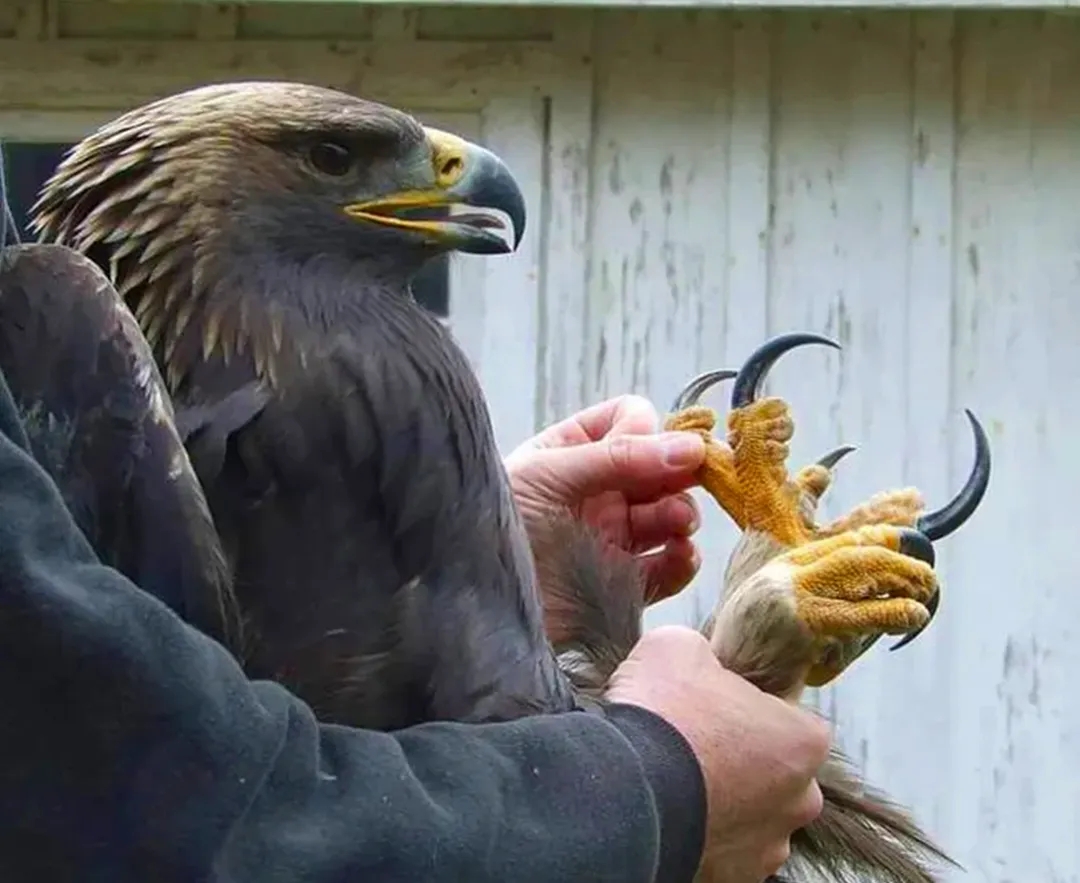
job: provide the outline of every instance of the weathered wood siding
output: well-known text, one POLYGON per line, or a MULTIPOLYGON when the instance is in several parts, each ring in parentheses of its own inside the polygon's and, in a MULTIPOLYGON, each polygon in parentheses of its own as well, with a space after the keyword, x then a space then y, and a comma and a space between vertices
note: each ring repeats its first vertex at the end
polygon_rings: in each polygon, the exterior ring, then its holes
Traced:
MULTIPOLYGON (((178 7, 140 30, 129 3, 122 23, 48 0, 6 24, 10 39, 0 40, 0 131, 64 133, 144 98, 214 79, 276 76, 323 82, 433 114, 450 114, 509 158, 525 182, 533 213, 522 252, 512 258, 458 265, 452 318, 489 391, 501 442, 515 444, 540 423, 609 394, 637 390, 664 404, 696 370, 735 364, 768 334, 793 329, 821 330, 842 340, 843 353, 803 349, 780 364, 770 391, 790 399, 798 419, 793 461, 801 464, 839 442, 857 443, 824 507, 830 516, 881 488, 913 482, 941 501, 964 480, 972 449, 962 408, 973 407, 991 433, 996 465, 991 490, 975 521, 938 550, 945 600, 933 628, 901 654, 876 649, 820 700, 838 722, 843 741, 877 782, 911 805, 968 869, 954 879, 1000 883, 1080 883, 1080 699, 1071 676, 1080 668, 1080 544, 1071 501, 1080 498, 1079 419, 1068 390, 1080 377, 1080 30, 1076 17, 1033 12, 649 12, 378 10, 338 5, 333 13, 283 5, 178 7)), ((697 621, 712 603, 733 532, 706 504, 705 569, 691 591, 653 611, 649 621, 697 621)))
MULTIPOLYGON (((969 870, 955 880, 1080 882, 1080 697, 1071 678, 1080 665, 1080 552, 1071 505, 1080 495, 1079 422, 1067 392, 1080 378, 1080 29, 1064 17, 882 13, 871 15, 622 16, 598 30, 587 315, 583 365, 586 399, 633 388, 666 403, 682 380, 698 369, 733 366, 768 333, 806 328, 838 337, 843 354, 803 349, 780 365, 770 390, 791 400, 798 420, 793 459, 799 464, 844 441, 861 447, 842 467, 827 509, 833 515, 883 486, 914 483, 941 501, 963 482, 972 443, 961 408, 972 407, 990 431, 995 459, 992 488, 976 520, 938 550, 945 599, 938 620, 920 640, 896 655, 876 649, 821 700, 872 778, 912 805, 969 870)), ((654 613, 654 621, 695 619, 711 602, 733 532, 715 512, 706 528, 711 557, 693 593, 654 613)))

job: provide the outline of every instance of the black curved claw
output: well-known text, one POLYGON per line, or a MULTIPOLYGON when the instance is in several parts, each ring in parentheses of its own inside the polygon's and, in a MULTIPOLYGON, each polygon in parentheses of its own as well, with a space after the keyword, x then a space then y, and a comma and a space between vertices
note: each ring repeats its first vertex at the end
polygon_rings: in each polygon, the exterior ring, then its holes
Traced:
POLYGON ((935 551, 930 540, 923 532, 909 528, 902 528, 900 534, 899 549, 900 553, 924 562, 933 568, 936 558, 935 551))
MULTIPOLYGON (((899 551, 904 554, 921 561, 933 567, 935 563, 936 557, 931 541, 923 532, 912 529, 903 529, 901 533, 899 551)), ((930 615, 926 623, 919 628, 905 636, 890 648, 890 652, 897 650, 908 644, 912 641, 928 627, 938 609, 940 598, 940 592, 936 590, 926 604, 930 615)))
POLYGON ((811 344, 820 344, 840 349, 840 345, 831 339, 812 333, 797 332, 778 336, 759 347, 746 361, 736 376, 731 402, 732 409, 741 408, 755 401, 771 368, 780 357, 793 348, 811 344))
POLYGON ((890 652, 898 650, 910 643, 916 638, 929 626, 937 612, 940 600, 940 591, 935 591, 926 604, 929 615, 927 622, 919 628, 905 636, 899 641, 889 648, 890 652))
POLYGON ((982 426, 970 410, 964 409, 971 425, 975 440, 975 461, 970 475, 964 486, 954 499, 937 511, 925 514, 918 519, 915 527, 933 541, 952 534, 968 520, 980 504, 988 486, 991 469, 991 454, 988 439, 982 426))
POLYGON ((691 380, 677 397, 672 407, 672 411, 677 412, 696 405, 705 391, 720 382, 736 377, 738 372, 730 370, 716 370, 703 373, 691 380))
MULTIPOLYGON (((915 525, 917 533, 909 532, 921 539, 917 543, 905 533, 901 542, 901 551, 926 561, 922 554, 916 554, 904 547, 906 543, 923 551, 929 547, 932 557, 927 563, 933 565, 932 547, 930 541, 940 539, 953 533, 968 520, 980 504, 988 486, 991 469, 991 454, 988 439, 982 426, 970 410, 965 409, 975 440, 975 463, 967 481, 955 498, 939 510, 920 517, 915 525)), ((936 590, 926 605, 931 616, 923 626, 907 635, 891 647, 890 651, 898 650, 912 641, 928 627, 937 611, 941 594, 936 590)))
POLYGON ((831 470, 845 457, 856 450, 856 447, 851 445, 843 445, 826 454, 817 461, 817 465, 831 470))

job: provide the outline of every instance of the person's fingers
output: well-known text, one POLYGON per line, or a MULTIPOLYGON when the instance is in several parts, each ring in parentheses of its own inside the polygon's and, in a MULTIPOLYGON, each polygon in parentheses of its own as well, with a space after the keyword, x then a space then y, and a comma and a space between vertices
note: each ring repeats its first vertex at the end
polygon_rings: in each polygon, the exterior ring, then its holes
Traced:
POLYGON ((630 530, 630 551, 637 553, 662 545, 671 538, 693 536, 700 524, 700 513, 696 500, 689 492, 682 492, 650 502, 631 506, 629 510, 630 530))
POLYGON ((580 517, 615 545, 635 555, 660 548, 674 538, 692 536, 699 526, 700 520, 695 499, 687 492, 666 495, 655 501, 628 506, 622 493, 615 491, 592 496, 582 505, 580 517))
POLYGON ((762 863, 757 873, 763 881, 778 873, 787 862, 790 857, 790 837, 786 837, 777 840, 763 848, 762 863))
POLYGON ((812 823, 821 814, 824 805, 823 794, 816 779, 811 782, 803 798, 794 806, 793 830, 805 827, 812 823))
POLYGON ((762 848, 760 872, 764 878, 778 873, 790 858, 791 848, 790 838, 795 831, 805 827, 814 821, 820 815, 824 804, 822 792, 817 781, 813 779, 805 789, 800 797, 788 805, 787 812, 778 813, 775 817, 778 827, 766 826, 766 829, 777 831, 762 848))
POLYGON ((630 503, 645 502, 685 490, 695 484, 694 475, 704 459, 704 441, 695 433, 665 433, 658 435, 611 435, 600 441, 572 447, 555 448, 535 453, 537 468, 541 463, 548 482, 559 491, 555 496, 568 500, 579 500, 609 491, 623 491, 630 503))
POLYGON ((531 440, 532 446, 541 448, 574 446, 598 441, 611 434, 645 435, 657 432, 660 427, 660 417, 653 404, 643 397, 635 395, 623 395, 592 406, 547 428, 531 440))
POLYGON ((683 590, 697 574, 701 566, 701 555, 691 540, 684 538, 673 538, 655 553, 638 556, 645 580, 646 589, 645 604, 650 605, 674 596, 683 590))

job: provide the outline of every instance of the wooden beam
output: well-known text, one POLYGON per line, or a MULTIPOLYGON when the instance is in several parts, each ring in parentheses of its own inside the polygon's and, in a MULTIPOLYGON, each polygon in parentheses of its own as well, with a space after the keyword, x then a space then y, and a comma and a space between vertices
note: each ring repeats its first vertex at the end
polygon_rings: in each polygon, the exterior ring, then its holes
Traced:
POLYGON ((197 30, 198 39, 206 41, 236 39, 239 20, 239 6, 213 3, 202 6, 199 11, 197 30))
MULTIPOLYGON (((258 0, 262 3, 363 3, 370 6, 419 7, 430 6, 562 8, 593 9, 798 9, 987 9, 1023 9, 1070 10, 1080 7, 1080 0, 403 0, 297 0, 258 0)), ((156 0, 161 3, 200 2, 204 0, 156 0)), ((113 0, 121 4, 126 0, 113 0)))
POLYGON ((0 104, 7 109, 26 108, 121 108, 207 83, 243 79, 292 79, 329 86, 367 97, 399 103, 419 102, 455 110, 480 109, 492 96, 521 96, 523 88, 538 95, 579 74, 562 48, 546 41, 460 42, 395 40, 385 44, 377 41, 126 41, 60 40, 36 42, 0 39, 0 104), (388 54, 401 54, 399 59, 388 59, 388 54))

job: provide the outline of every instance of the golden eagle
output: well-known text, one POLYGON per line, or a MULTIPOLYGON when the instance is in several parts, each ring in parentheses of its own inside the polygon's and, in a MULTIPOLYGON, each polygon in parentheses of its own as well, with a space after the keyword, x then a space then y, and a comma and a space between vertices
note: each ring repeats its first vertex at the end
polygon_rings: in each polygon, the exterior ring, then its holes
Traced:
MULTIPOLYGON (((252 677, 277 679, 307 701, 324 720, 383 730, 436 719, 487 721, 567 710, 603 700, 604 681, 639 636, 644 594, 634 567, 570 521, 553 521, 539 561, 546 596, 570 594, 581 619, 563 644, 552 646, 544 632, 536 565, 512 498, 478 380, 448 331, 413 300, 409 282, 431 257, 451 251, 498 255, 517 247, 525 224, 525 200, 509 169, 493 153, 396 110, 329 89, 293 83, 249 82, 198 88, 130 111, 76 144, 42 192, 33 221, 41 243, 8 247, 0 276, 0 362, 22 410, 32 444, 100 556, 234 651, 252 677)), ((721 371, 693 384, 669 422, 710 436, 702 483, 744 530, 718 611, 704 626, 723 662, 772 691, 796 701, 802 685, 830 680, 883 632, 910 633, 927 623, 938 598, 930 541, 958 527, 977 505, 988 479, 989 454, 980 430, 977 469, 957 503, 920 521, 921 503, 912 491, 890 495, 825 528, 812 519, 835 457, 789 480, 783 467, 792 424, 782 401, 756 398, 760 383, 777 354, 816 338, 795 335, 770 342, 737 372, 728 446, 710 438, 715 415, 694 403, 721 371)), ((836 757, 822 773, 827 810, 793 840, 794 855, 840 880, 852 870, 890 881, 933 880, 919 861, 937 850, 904 815, 861 787, 836 757)))

